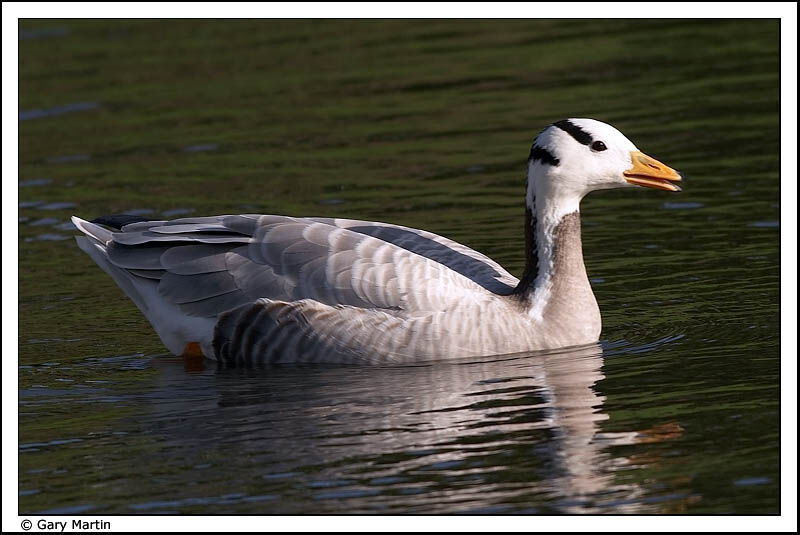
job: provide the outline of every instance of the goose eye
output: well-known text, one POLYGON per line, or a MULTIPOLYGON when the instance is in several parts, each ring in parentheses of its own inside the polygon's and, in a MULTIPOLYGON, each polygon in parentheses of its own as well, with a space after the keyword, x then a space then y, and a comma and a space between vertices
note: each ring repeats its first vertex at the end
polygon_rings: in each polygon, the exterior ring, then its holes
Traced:
POLYGON ((603 151, 607 149, 606 145, 601 141, 594 141, 591 145, 591 149, 596 152, 603 151))

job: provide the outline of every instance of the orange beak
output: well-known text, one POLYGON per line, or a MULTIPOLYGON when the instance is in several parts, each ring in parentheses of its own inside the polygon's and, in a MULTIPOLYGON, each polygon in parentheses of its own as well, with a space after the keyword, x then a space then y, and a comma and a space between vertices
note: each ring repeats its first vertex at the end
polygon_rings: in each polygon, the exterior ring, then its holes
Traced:
POLYGON ((628 182, 636 185, 676 192, 681 191, 680 187, 673 182, 682 182, 681 175, 673 169, 639 151, 632 151, 630 156, 634 166, 622 174, 628 182))

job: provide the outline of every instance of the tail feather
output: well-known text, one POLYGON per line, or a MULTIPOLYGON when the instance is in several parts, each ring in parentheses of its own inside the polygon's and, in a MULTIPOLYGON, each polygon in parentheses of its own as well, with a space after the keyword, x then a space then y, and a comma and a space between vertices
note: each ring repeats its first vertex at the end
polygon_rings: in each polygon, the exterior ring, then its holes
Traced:
POLYGON ((75 226, 85 234, 104 245, 106 245, 112 240, 112 233, 96 224, 79 218, 76 216, 72 216, 71 220, 75 226))
POLYGON ((72 220, 76 227, 83 232, 86 236, 77 236, 76 241, 80 249, 87 253, 116 283, 144 314, 168 349, 175 354, 182 354, 188 343, 199 343, 207 357, 215 358, 211 344, 213 336, 214 320, 210 318, 191 317, 186 315, 175 305, 166 301, 158 292, 158 280, 137 276, 127 269, 114 265, 109 258, 107 248, 111 243, 113 236, 111 232, 95 224, 73 216, 72 220))
POLYGON ((116 267, 109 261, 105 245, 99 243, 95 237, 91 236, 78 236, 75 238, 79 248, 88 254, 117 284, 146 316, 149 309, 148 303, 137 288, 133 278, 126 270, 116 267))

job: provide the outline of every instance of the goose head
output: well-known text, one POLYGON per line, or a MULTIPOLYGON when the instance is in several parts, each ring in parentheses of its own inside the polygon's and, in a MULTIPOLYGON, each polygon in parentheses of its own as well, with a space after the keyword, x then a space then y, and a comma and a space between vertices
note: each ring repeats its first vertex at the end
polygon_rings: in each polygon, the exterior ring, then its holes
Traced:
POLYGON ((675 192, 682 190, 677 183, 681 182, 681 175, 675 170, 638 150, 632 142, 614 127, 595 119, 563 119, 545 128, 536 138, 531 149, 528 165, 528 204, 532 205, 533 198, 551 200, 571 207, 591 191, 614 188, 640 186, 675 192))

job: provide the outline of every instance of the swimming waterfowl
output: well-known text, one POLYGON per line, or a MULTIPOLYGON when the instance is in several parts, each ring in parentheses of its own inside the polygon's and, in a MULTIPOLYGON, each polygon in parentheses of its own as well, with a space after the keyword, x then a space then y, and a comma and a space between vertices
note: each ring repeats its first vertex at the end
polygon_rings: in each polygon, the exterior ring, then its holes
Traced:
POLYGON ((459 243, 433 233, 392 224, 333 218, 246 214, 153 221, 122 215, 102 217, 90 222, 73 216, 73 222, 85 235, 76 238, 79 246, 122 288, 149 320, 167 348, 175 354, 198 355, 235 364, 302 362, 362 363, 395 363, 520 352, 596 343, 601 331, 601 316, 584 267, 581 246, 579 203, 589 191, 636 186, 679 192, 680 173, 639 151, 633 143, 612 126, 593 119, 565 119, 548 126, 535 139, 528 158, 525 204, 526 267, 519 280, 490 258, 459 243))

